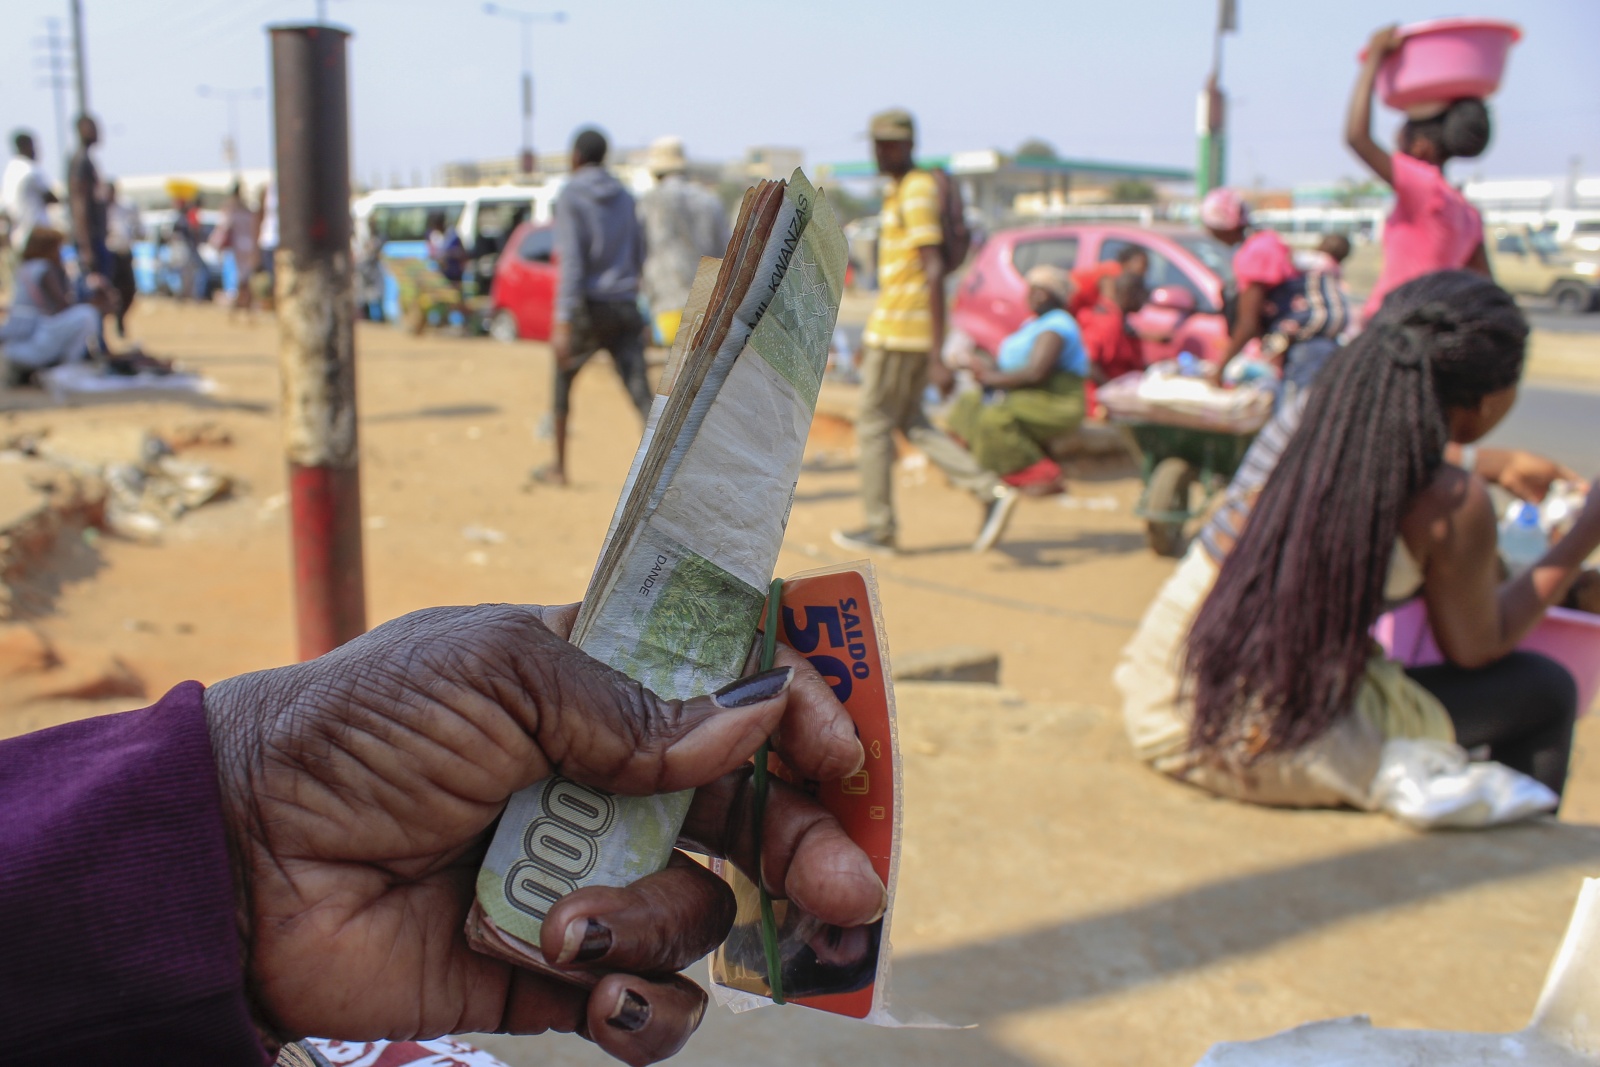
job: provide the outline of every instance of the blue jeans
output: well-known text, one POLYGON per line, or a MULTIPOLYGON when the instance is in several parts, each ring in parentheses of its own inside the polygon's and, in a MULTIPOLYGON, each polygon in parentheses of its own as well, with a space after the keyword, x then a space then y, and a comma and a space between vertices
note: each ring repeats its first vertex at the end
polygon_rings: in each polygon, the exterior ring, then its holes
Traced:
POLYGON ((1284 355, 1283 383, 1278 404, 1287 403, 1305 389, 1309 388, 1327 362, 1340 348, 1338 342, 1331 338, 1317 337, 1291 345, 1284 355))

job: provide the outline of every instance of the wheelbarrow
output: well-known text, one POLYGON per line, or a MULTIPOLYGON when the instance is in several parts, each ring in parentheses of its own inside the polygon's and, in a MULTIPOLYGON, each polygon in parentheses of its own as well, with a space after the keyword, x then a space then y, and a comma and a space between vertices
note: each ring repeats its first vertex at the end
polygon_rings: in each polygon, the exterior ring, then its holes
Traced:
POLYGON ((1174 557, 1181 555, 1186 545, 1185 529, 1190 520, 1205 512, 1212 497, 1229 483, 1255 436, 1255 432, 1243 433, 1150 421, 1117 419, 1130 431, 1140 450, 1144 488, 1133 513, 1146 521, 1147 543, 1159 555, 1174 557))

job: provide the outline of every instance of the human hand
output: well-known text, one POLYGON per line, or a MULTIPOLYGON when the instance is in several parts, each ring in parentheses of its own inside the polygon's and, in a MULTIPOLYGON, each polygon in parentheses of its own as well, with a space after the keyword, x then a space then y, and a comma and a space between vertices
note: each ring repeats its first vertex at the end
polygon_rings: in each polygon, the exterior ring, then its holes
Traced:
POLYGON ((1587 487, 1587 495, 1583 506, 1563 540, 1574 539, 1587 543, 1591 546, 1583 553, 1586 557, 1595 547, 1600 545, 1600 484, 1590 482, 1587 487))
POLYGON ((969 362, 968 371, 979 385, 987 385, 997 372, 997 367, 991 358, 984 354, 976 353, 969 362))
POLYGON ((558 321, 553 324, 550 339, 557 365, 561 370, 571 370, 571 330, 570 323, 558 321))
MULTIPOLYGON (((954 386, 954 373, 936 353, 929 357, 928 366, 928 381, 937 391, 941 397, 948 397, 954 386)), ((979 376, 981 364, 974 364, 974 374, 979 376)))
POLYGON ((1367 61, 1374 64, 1379 63, 1391 53, 1397 50, 1404 42, 1404 37, 1400 32, 1397 24, 1390 24, 1374 32, 1368 43, 1366 51, 1367 61))
MULTIPOLYGON (((705 993, 675 972, 723 941, 734 917, 732 895, 724 883, 680 853, 667 869, 627 887, 581 889, 555 905, 543 926, 543 950, 551 961, 609 971, 587 990, 470 951, 462 928, 492 829, 510 794, 554 773, 617 792, 642 795, 700 786, 683 833, 699 847, 751 867, 750 754, 771 734, 788 764, 807 779, 845 778, 865 760, 851 720, 822 679, 792 650, 780 650, 781 669, 736 683, 717 696, 666 702, 566 642, 577 609, 492 605, 424 610, 391 622, 315 661, 221 681, 206 692, 206 704, 235 870, 247 984, 259 1026, 279 1041, 305 1034, 353 1039, 425 1037, 460 1031, 579 1032, 627 1063, 649 1063, 678 1051, 704 1014, 705 993)), ((881 915, 886 894, 868 859, 813 800, 782 786, 768 796, 761 872, 768 887, 836 926, 862 926, 881 915)))
MULTIPOLYGON (((1506 452, 1503 464, 1494 473, 1493 481, 1520 499, 1537 504, 1544 500, 1554 482, 1564 479, 1586 489, 1588 485, 1572 469, 1547 458, 1533 453, 1517 450, 1506 452)), ((1486 457, 1480 454, 1480 462, 1486 457)))

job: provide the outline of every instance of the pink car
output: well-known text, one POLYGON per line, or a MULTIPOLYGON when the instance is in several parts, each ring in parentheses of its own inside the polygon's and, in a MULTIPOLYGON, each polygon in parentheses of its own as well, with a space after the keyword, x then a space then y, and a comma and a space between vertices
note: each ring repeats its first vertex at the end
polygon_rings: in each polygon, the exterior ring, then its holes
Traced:
POLYGON ((1129 319, 1144 340, 1143 349, 1147 363, 1160 362, 1187 351, 1206 359, 1217 360, 1229 334, 1223 312, 1224 291, 1231 283, 1231 249, 1201 231, 1176 227, 1145 228, 1131 225, 1086 223, 1022 228, 993 233, 974 258, 958 288, 950 323, 967 333, 982 351, 995 354, 1001 341, 1028 319, 1026 271, 1041 263, 1072 270, 1115 258, 1121 249, 1133 243, 1146 249, 1150 264, 1147 281, 1151 291, 1147 305, 1129 319))

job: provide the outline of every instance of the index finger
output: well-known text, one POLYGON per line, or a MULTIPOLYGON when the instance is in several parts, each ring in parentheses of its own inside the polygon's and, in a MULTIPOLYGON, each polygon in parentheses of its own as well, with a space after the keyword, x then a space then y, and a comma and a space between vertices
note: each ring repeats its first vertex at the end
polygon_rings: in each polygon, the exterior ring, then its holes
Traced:
POLYGON ((860 770, 865 763, 866 753, 856 733, 855 724, 829 684, 801 653, 781 643, 777 647, 774 666, 794 668, 787 706, 774 738, 775 746, 786 763, 805 778, 822 781, 846 778, 860 770))

